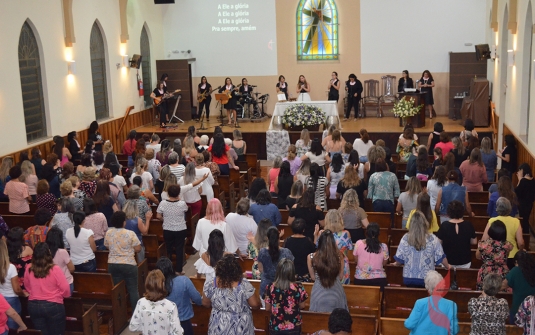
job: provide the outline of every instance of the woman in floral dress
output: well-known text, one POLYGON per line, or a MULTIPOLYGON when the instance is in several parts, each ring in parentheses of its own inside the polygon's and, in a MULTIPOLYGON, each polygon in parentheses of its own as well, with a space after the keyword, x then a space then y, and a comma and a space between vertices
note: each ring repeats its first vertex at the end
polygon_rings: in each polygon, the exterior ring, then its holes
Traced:
MULTIPOLYGON (((342 215, 339 211, 335 209, 330 209, 327 213, 325 217, 325 229, 331 230, 338 248, 344 256, 344 265, 343 276, 341 280, 341 284, 350 284, 350 270, 348 256, 347 256, 349 251, 354 249, 354 246, 352 242, 350 233, 346 230, 343 229, 344 227, 342 215)), ((318 231, 315 235, 315 241, 317 247, 317 240, 322 231, 318 231)))
POLYGON ((477 286, 476 285, 477 290, 482 290, 483 285, 483 281, 486 275, 491 273, 495 273, 501 276, 503 281, 508 273, 507 261, 509 252, 513 249, 513 245, 506 240, 507 233, 505 224, 502 221, 498 220, 492 223, 488 231, 489 239, 480 241, 476 253, 476 258, 482 259, 483 264, 478 273, 477 286))
POLYGON ((400 162, 407 162, 412 153, 414 148, 419 145, 414 136, 414 130, 411 126, 407 126, 404 131, 402 135, 399 139, 396 151, 398 153, 400 162))

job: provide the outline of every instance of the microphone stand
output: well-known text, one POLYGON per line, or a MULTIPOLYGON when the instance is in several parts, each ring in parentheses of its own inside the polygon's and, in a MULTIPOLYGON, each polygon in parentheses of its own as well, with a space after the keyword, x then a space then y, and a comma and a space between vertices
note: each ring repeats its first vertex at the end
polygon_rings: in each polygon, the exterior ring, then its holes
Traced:
POLYGON ((197 129, 201 130, 204 130, 209 129, 204 127, 204 120, 206 111, 206 107, 205 110, 201 112, 201 121, 200 119, 201 124, 200 128, 197 129))

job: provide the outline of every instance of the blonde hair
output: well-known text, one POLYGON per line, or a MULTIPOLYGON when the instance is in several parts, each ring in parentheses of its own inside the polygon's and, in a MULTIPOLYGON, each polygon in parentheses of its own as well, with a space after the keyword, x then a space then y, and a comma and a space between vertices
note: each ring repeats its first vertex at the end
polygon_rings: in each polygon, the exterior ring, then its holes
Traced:
POLYGON ((295 145, 291 144, 288 147, 288 152, 287 159, 290 160, 294 160, 296 158, 297 154, 297 150, 295 145))
POLYGON ((359 200, 357 192, 353 189, 351 188, 346 191, 343 195, 341 202, 340 208, 342 211, 347 210, 357 210, 360 206, 359 200))
POLYGON ((298 180, 294 182, 291 188, 291 193, 289 194, 293 197, 299 196, 300 197, 302 196, 304 189, 303 183, 299 180, 298 180))
POLYGON ((152 160, 155 156, 154 149, 150 148, 149 148, 147 149, 146 149, 145 153, 145 157, 148 161, 152 160))
POLYGON ((332 141, 335 143, 341 141, 341 135, 340 131, 336 129, 336 130, 333 131, 332 136, 332 141))
POLYGON ((463 154, 464 156, 465 152, 466 149, 463 143, 459 137, 457 136, 452 139, 452 142, 454 146, 454 147, 457 151, 457 154, 462 156, 463 154))
POLYGON ((305 146, 308 146, 311 140, 310 141, 310 137, 308 129, 304 128, 301 132, 300 138, 305 146))
POLYGON ((67 179, 70 183, 71 182, 73 188, 75 188, 77 184, 80 180, 77 176, 74 175, 70 177, 67 179))
POLYGON ((177 180, 176 176, 172 173, 171 173, 165 178, 164 183, 163 190, 161 191, 167 192, 170 185, 177 185, 177 180))
POLYGON ((428 232, 429 223, 422 212, 416 209, 411 218, 407 241, 409 245, 413 247, 419 251, 424 249, 426 245, 426 240, 428 232))
POLYGON ((137 205, 137 199, 133 199, 135 200, 127 200, 123 208, 123 212, 124 212, 126 216, 126 220, 133 219, 139 216, 139 211, 137 205))
POLYGON ((96 178, 96 171, 94 167, 87 167, 84 171, 82 176, 82 180, 85 181, 94 181, 96 178))
POLYGON ((491 139, 488 137, 484 137, 481 142, 481 151, 486 154, 490 154, 491 152, 491 139))
POLYGON ((282 164, 282 158, 280 156, 276 156, 276 157, 273 164, 273 168, 280 168, 282 164))
POLYGON ((196 151, 194 143, 194 139, 190 136, 188 136, 184 141, 184 150, 186 154, 187 155, 189 156, 191 152, 195 150, 196 151))
POLYGON ((102 150, 103 154, 106 154, 112 151, 113 150, 113 146, 111 142, 108 139, 103 145, 102 150))
POLYGON ((343 231, 344 227, 343 220, 341 213, 336 209, 330 209, 325 216, 325 225, 324 230, 330 229, 333 233, 337 233, 343 231))
POLYGON ((146 170, 147 164, 148 166, 148 161, 143 157, 139 158, 138 158, 136 162, 136 174, 141 175, 141 170, 146 170))
POLYGON ((242 136, 241 132, 237 129, 234 129, 233 134, 233 139, 236 140, 242 140, 242 136))
POLYGON ((383 147, 375 145, 374 145, 369 148, 369 149, 367 153, 367 157, 370 164, 375 164, 377 160, 381 158, 381 159, 385 160, 386 158, 386 152, 383 147))
POLYGON ((33 174, 33 165, 30 161, 26 160, 21 164, 21 169, 22 173, 20 177, 19 176, 19 181, 24 182, 25 182, 27 177, 33 174))
POLYGON ((405 191, 408 192, 408 193, 411 198, 411 200, 414 200, 414 196, 418 196, 418 194, 422 192, 422 189, 420 181, 417 178, 413 176, 408 181, 406 185, 405 191))
POLYGON ((6 179, 9 174, 9 170, 13 167, 14 162, 13 157, 9 156, 7 156, 2 159, 2 162, 0 166, 0 180, 1 182, 5 182, 6 179))
POLYGON ((73 192, 73 187, 72 183, 68 180, 65 180, 60 186, 60 191, 62 196, 66 197, 70 196, 73 192))
POLYGON ((0 284, 5 284, 8 271, 10 264, 9 256, 7 247, 6 242, 2 239, 0 239, 0 284))
POLYGON ((351 188, 360 185, 361 181, 357 171, 355 169, 350 163, 345 169, 344 176, 341 181, 342 181, 342 185, 346 188, 351 188))

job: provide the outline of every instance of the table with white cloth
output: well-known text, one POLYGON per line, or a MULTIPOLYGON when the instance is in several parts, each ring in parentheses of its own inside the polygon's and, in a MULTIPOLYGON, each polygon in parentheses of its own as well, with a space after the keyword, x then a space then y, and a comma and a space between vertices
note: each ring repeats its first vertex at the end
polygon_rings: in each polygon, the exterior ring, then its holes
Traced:
POLYGON ((287 157, 287 151, 290 144, 290 139, 288 131, 284 130, 268 130, 266 133, 266 142, 267 160, 270 161, 274 160, 278 155, 282 158, 287 157))
POLYGON ((297 101, 295 102, 280 102, 276 103, 272 118, 270 123, 269 130, 273 130, 274 129, 273 125, 273 121, 276 116, 283 116, 286 109, 291 106, 299 104, 311 105, 322 109, 326 116, 326 118, 330 116, 334 116, 338 117, 338 126, 341 130, 341 125, 339 117, 337 105, 337 101, 313 101, 309 102, 297 101))

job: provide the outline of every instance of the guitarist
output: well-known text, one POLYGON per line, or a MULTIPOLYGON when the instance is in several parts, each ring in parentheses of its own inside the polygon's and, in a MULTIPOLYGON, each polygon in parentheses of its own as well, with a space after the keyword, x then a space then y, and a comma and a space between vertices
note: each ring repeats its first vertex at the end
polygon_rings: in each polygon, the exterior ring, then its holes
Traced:
MULTIPOLYGON (((163 129, 169 121, 168 116, 169 118, 167 111, 167 103, 162 99, 159 104, 158 106, 160 114, 160 124, 163 129)), ((162 80, 158 83, 158 87, 154 89, 150 96, 154 101, 157 98, 162 98, 166 96, 167 95, 166 90, 165 84, 162 80)))
POLYGON ((237 119, 237 114, 236 110, 237 106, 236 87, 232 84, 232 80, 228 76, 225 80, 225 85, 219 90, 219 94, 225 92, 229 97, 228 102, 224 106, 227 112, 228 124, 230 126, 232 125, 231 116, 233 116, 235 125, 237 124, 236 117, 237 119))
POLYGON ((204 76, 202 76, 200 85, 198 85, 197 98, 199 102, 198 108, 198 112, 197 116, 196 121, 198 121, 202 114, 203 108, 205 108, 206 119, 209 123, 210 107, 212 98, 211 96, 212 86, 207 82, 207 78, 204 76))

